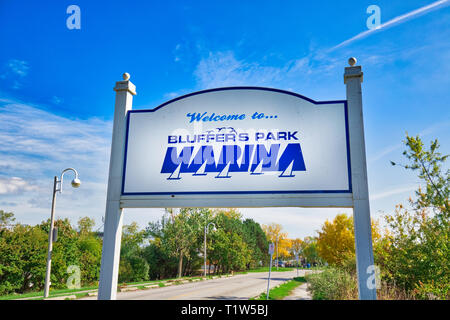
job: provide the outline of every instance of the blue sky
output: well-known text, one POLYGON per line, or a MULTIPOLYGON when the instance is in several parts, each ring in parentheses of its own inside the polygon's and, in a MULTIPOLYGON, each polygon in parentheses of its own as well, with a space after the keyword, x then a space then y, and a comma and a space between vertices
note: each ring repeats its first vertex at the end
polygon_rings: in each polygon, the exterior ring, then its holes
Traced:
MULTIPOLYGON (((94 217, 99 228, 104 211, 114 100, 113 86, 125 71, 129 73, 138 93, 134 100, 134 109, 152 108, 176 96, 207 88, 240 85, 264 86, 291 90, 316 100, 345 100, 343 73, 349 56, 356 56, 364 71, 363 100, 371 209, 374 218, 393 211, 395 204, 405 203, 419 182, 415 175, 390 165, 389 160, 401 161, 405 132, 422 135, 426 142, 438 137, 442 153, 450 153, 450 89, 450 1, 243 1, 136 1, 127 3, 122 1, 19 1, 3 0, 0 6, 0 209, 13 211, 20 222, 34 224, 48 218, 50 210, 52 177, 68 166, 78 168, 83 182, 82 188, 74 191, 67 185, 57 201, 58 217, 69 217, 74 224, 82 215, 94 217), (72 4, 79 5, 81 12, 81 30, 68 30, 66 8, 72 4), (370 31, 365 23, 370 15, 365 10, 371 5, 378 5, 381 11, 381 27, 370 31)), ((312 235, 327 218, 331 218, 338 212, 352 213, 347 209, 329 209, 266 208, 262 209, 242 209, 243 214, 262 223, 282 223, 291 236, 312 235)), ((162 210, 127 210, 124 222, 138 221, 141 226, 161 216, 162 210)))

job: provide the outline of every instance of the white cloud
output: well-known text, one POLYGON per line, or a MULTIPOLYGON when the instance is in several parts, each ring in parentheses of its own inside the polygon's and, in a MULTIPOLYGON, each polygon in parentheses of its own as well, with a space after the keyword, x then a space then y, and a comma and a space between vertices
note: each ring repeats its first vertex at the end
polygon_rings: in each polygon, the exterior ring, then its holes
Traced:
POLYGON ((174 50, 175 57, 174 60, 175 62, 179 62, 181 60, 180 53, 181 48, 181 44, 177 44, 174 50))
POLYGON ((373 156, 369 158, 369 162, 374 162, 399 149, 402 147, 402 144, 398 143, 398 144, 391 145, 386 147, 373 156))
POLYGON ((297 59, 293 59, 280 66, 264 65, 258 62, 252 62, 242 59, 238 59, 233 51, 219 51, 215 52, 210 52, 198 62, 194 74, 199 88, 204 89, 229 86, 264 86, 291 89, 295 86, 294 91, 299 86, 303 87, 308 86, 314 87, 314 84, 335 71, 338 66, 344 64, 344 60, 340 60, 324 56, 319 52, 297 59))
POLYGON ((50 101, 52 103, 58 105, 63 101, 62 99, 56 96, 53 96, 50 101))
POLYGON ((27 61, 15 59, 10 59, 5 65, 6 71, 0 75, 0 79, 4 80, 8 80, 10 83, 10 88, 17 90, 22 87, 22 79, 26 77, 28 74, 30 67, 27 61))
POLYGON ((417 190, 418 186, 417 184, 413 184, 415 185, 399 186, 391 187, 391 188, 370 195, 370 200, 377 200, 381 199, 395 195, 401 194, 408 193, 410 194, 412 191, 417 190))
POLYGON ((180 96, 180 94, 176 92, 171 92, 164 94, 164 98, 168 100, 174 99, 175 98, 179 96, 180 96))
POLYGON ((21 178, 17 177, 5 178, 0 177, 0 195, 3 194, 12 194, 27 191, 32 191, 37 190, 35 186, 31 185, 26 181, 21 178))
POLYGON ((210 88, 222 86, 255 85, 265 85, 277 79, 280 75, 281 70, 279 68, 269 67, 265 67, 255 63, 249 63, 242 60, 237 60, 233 52, 229 51, 225 52, 209 53, 208 57, 205 58, 200 61, 194 73, 202 89, 203 88, 210 88))
POLYGON ((6 99, 0 99, 0 180, 0 202, 6 207, 10 204, 17 204, 11 209, 18 217, 20 222, 32 224, 47 219, 51 201, 51 192, 53 184, 53 177, 60 175, 62 170, 68 167, 73 167, 79 171, 83 186, 76 190, 70 187, 71 175, 67 174, 62 194, 58 195, 57 210, 59 216, 71 218, 73 224, 82 216, 92 216, 99 224, 104 213, 106 194, 106 186, 108 171, 111 133, 112 129, 111 122, 95 118, 85 119, 71 119, 48 112, 36 106, 6 99))
POLYGON ((11 72, 21 77, 25 77, 28 73, 29 67, 28 63, 25 61, 16 59, 12 59, 8 61, 7 66, 11 72))
MULTIPOLYGON (((423 138, 430 135, 440 131, 443 130, 448 130, 450 127, 450 121, 442 121, 435 123, 420 131, 418 134, 421 138, 423 138)), ((396 143, 398 144, 394 144, 386 146, 386 147, 379 151, 374 155, 370 156, 368 161, 370 162, 374 162, 385 157, 385 156, 390 154, 394 151, 398 150, 405 147, 406 146, 402 143, 396 143)))

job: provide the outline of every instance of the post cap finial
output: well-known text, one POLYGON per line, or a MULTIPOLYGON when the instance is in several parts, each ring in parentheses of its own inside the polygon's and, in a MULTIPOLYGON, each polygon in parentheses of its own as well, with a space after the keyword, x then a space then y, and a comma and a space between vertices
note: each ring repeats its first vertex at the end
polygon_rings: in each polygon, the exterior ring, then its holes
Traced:
POLYGON ((348 60, 348 62, 350 66, 354 66, 356 64, 357 60, 355 57, 350 57, 348 60))
POLYGON ((122 76, 125 81, 128 81, 130 78, 130 74, 128 73, 124 73, 122 76))

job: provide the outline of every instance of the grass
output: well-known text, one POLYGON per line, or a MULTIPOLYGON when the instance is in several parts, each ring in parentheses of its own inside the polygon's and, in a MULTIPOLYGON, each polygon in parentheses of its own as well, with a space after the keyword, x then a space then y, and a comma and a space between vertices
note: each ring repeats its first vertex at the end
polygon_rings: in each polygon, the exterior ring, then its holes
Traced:
POLYGON ((77 299, 85 297, 89 296, 88 295, 87 293, 78 293, 80 294, 75 294, 75 295, 77 299))
MULTIPOLYGON (((233 273, 235 274, 245 274, 250 273, 265 272, 269 272, 269 267, 260 267, 258 268, 252 269, 244 271, 238 272, 233 273)), ((280 267, 278 269, 278 271, 277 271, 276 267, 272 267, 271 272, 280 272, 294 271, 295 269, 296 268, 280 267)))
POLYGON ((128 285, 126 286, 135 285, 139 285, 156 284, 163 281, 171 281, 188 280, 192 279, 201 278, 201 276, 194 276, 188 277, 190 276, 183 276, 185 277, 177 278, 169 278, 158 280, 152 280, 136 282, 121 283, 118 285, 128 285))
MULTIPOLYGON (((296 277, 291 280, 284 283, 276 287, 271 289, 269 293, 269 300, 281 300, 290 295, 293 290, 297 287, 306 282, 306 279, 303 277, 296 277)), ((261 293, 259 296, 251 300, 266 300, 267 296, 266 293, 261 293)))
MULTIPOLYGON (((49 298, 50 297, 54 297, 67 294, 72 293, 88 290, 95 290, 99 288, 96 286, 86 286, 88 287, 84 287, 77 289, 62 289, 50 290, 49 298)), ((35 297, 39 299, 39 298, 43 296, 44 292, 43 289, 42 291, 32 292, 21 294, 13 294, 2 296, 0 296, 0 300, 9 300, 25 298, 31 298, 35 297)))
MULTIPOLYGON (((84 296, 88 294, 80 291, 97 290, 99 286, 87 286, 76 289, 50 289, 49 297, 55 297, 68 294, 77 293, 77 298, 80 294, 84 296)), ((44 290, 38 291, 25 293, 21 294, 12 294, 0 296, 0 300, 11 300, 27 298, 37 298, 35 300, 39 300, 43 299, 44 290)), ((124 283, 119 283, 117 287, 124 286, 132 286, 143 287, 144 285, 157 284, 161 287, 165 285, 161 281, 177 280, 177 278, 172 278, 170 279, 159 280, 149 281, 136 282, 124 283)), ((191 278, 186 277, 181 278, 184 279, 189 279, 191 278)), ((198 278, 200 277, 194 277, 192 279, 198 278)))
MULTIPOLYGON (((203 280, 203 276, 194 276, 192 277, 171 278, 160 280, 153 280, 136 282, 122 283, 118 283, 118 292, 120 287, 127 286, 136 286, 139 290, 146 289, 145 285, 157 284, 161 287, 165 287, 164 282, 171 282, 175 284, 179 284, 183 280, 187 280, 191 281, 195 279, 203 280)), ((74 289, 50 289, 49 298, 65 295, 71 294, 75 294, 77 298, 87 296, 87 293, 81 291, 97 290, 99 286, 87 286, 82 288, 74 289)), ((31 300, 43 300, 44 290, 38 291, 25 293, 21 294, 12 294, 0 296, 0 300, 7 300, 24 299, 28 298, 31 300)), ((213 276, 213 275, 206 277, 210 280, 213 276)))

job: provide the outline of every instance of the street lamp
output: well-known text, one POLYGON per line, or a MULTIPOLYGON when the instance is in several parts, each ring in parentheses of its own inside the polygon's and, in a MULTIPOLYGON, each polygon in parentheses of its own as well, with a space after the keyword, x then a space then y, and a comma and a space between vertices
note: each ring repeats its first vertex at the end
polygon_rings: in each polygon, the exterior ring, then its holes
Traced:
POLYGON ((74 171, 75 177, 71 183, 72 187, 77 188, 81 185, 81 181, 78 177, 78 172, 72 168, 68 168, 62 171, 60 179, 56 176, 54 177, 53 196, 52 201, 51 218, 49 234, 48 252, 47 259, 46 274, 45 281, 44 294, 44 298, 47 298, 49 294, 50 279, 51 269, 51 263, 52 249, 54 226, 54 218, 56 199, 56 193, 58 192, 62 193, 63 175, 68 171, 74 171))
POLYGON ((208 232, 209 225, 212 224, 214 225, 214 229, 213 230, 217 229, 216 228, 215 224, 213 222, 209 222, 204 228, 204 275, 206 278, 206 263, 207 259, 206 242, 206 235, 208 232))

